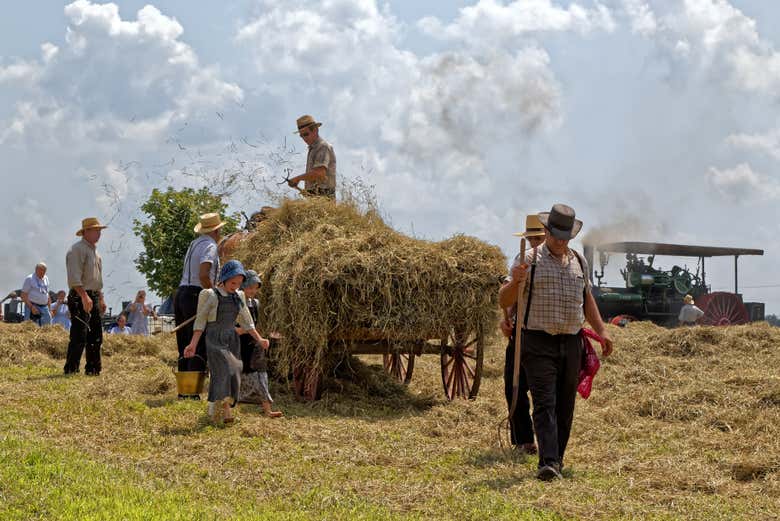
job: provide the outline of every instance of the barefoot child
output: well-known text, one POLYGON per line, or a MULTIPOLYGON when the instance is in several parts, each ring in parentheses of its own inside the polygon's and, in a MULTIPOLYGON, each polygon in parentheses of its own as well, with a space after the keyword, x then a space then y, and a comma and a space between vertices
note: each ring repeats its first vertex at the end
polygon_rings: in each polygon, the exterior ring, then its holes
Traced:
POLYGON ((235 327, 236 321, 250 334, 261 347, 268 348, 268 340, 261 337, 254 327, 253 321, 246 304, 244 294, 238 290, 247 275, 239 261, 230 260, 221 268, 218 288, 202 290, 199 295, 193 338, 182 354, 188 358, 194 356, 198 342, 205 329, 205 339, 208 363, 210 374, 208 398, 208 412, 211 419, 215 422, 221 414, 224 423, 232 423, 234 419, 232 409, 238 402, 242 367, 240 356, 240 342, 235 327))
MULTIPOLYGON (((260 403, 266 416, 274 418, 283 416, 281 412, 272 410, 273 401, 269 393, 267 369, 267 350, 257 345, 250 333, 239 330, 241 345, 241 355, 243 363, 240 398, 241 402, 260 403)), ((252 270, 247 270, 247 276, 242 286, 246 298, 247 306, 253 319, 257 324, 258 310, 258 302, 255 297, 260 287, 260 280, 256 272, 252 270)))

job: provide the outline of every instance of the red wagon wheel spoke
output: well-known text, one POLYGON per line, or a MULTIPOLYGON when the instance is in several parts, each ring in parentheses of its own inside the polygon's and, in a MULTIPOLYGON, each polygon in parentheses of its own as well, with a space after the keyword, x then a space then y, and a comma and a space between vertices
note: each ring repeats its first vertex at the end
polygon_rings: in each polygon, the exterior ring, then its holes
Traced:
POLYGON ((383 365, 386 373, 400 382, 407 384, 411 381, 413 372, 415 355, 409 352, 394 351, 383 355, 383 365))
POLYGON ((446 396, 451 400, 457 397, 465 399, 474 399, 479 389, 483 359, 484 339, 480 331, 462 326, 455 326, 441 340, 441 357, 442 381, 446 396))

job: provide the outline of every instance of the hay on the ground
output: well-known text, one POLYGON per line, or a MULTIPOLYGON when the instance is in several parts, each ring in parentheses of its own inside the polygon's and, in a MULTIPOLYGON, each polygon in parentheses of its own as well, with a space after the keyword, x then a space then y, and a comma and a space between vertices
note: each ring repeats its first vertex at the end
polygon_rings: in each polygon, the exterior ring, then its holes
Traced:
POLYGON ((327 359, 329 340, 335 337, 358 338, 368 330, 378 332, 382 337, 405 340, 440 338, 454 325, 472 331, 489 331, 496 325, 498 279, 506 272, 506 260, 499 248, 470 237, 458 235, 439 243, 411 238, 394 230, 373 210, 362 210, 352 203, 337 203, 321 198, 286 200, 242 242, 234 256, 263 275, 263 287, 260 294, 260 324, 263 332, 275 331, 282 335, 281 347, 276 354, 282 371, 299 364, 321 366, 327 359))

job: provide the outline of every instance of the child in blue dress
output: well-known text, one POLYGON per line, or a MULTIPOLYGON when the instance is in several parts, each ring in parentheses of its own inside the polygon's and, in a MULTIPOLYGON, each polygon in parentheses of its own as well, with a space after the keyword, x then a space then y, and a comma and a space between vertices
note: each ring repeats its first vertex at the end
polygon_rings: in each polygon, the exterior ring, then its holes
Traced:
POLYGON ((246 277, 246 273, 241 263, 236 260, 230 260, 221 268, 218 287, 200 291, 192 341, 185 349, 183 355, 188 358, 195 355, 197 345, 205 329, 205 339, 208 365, 210 374, 208 396, 208 413, 212 421, 217 421, 220 415, 224 423, 232 423, 234 419, 232 410, 238 401, 241 383, 242 364, 239 337, 235 327, 236 322, 253 337, 261 349, 268 349, 269 343, 267 339, 262 338, 255 328, 251 315, 247 307, 244 294, 239 289, 246 277))

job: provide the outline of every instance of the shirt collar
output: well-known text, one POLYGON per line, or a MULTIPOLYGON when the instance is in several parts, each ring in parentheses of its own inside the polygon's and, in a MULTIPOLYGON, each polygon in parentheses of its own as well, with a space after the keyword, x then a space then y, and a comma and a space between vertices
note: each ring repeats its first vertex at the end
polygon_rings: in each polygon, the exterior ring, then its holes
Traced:
POLYGON ((213 237, 211 235, 207 234, 202 234, 198 240, 205 238, 206 240, 215 244, 217 244, 213 237))
POLYGON ((94 250, 96 249, 96 246, 90 243, 84 238, 82 237, 81 241, 90 248, 94 250))
MULTIPOLYGON (((540 248, 543 254, 545 254, 550 257, 556 260, 560 260, 558 258, 554 256, 547 246, 546 242, 544 242, 540 248)), ((571 258, 573 253, 572 252, 571 248, 567 247, 566 251, 563 257, 566 258, 571 258)))
POLYGON ((320 137, 318 136, 317 140, 315 140, 310 146, 309 144, 309 149, 311 149, 318 145, 323 141, 322 137, 320 137))

